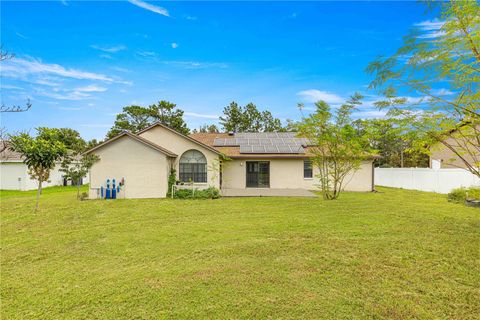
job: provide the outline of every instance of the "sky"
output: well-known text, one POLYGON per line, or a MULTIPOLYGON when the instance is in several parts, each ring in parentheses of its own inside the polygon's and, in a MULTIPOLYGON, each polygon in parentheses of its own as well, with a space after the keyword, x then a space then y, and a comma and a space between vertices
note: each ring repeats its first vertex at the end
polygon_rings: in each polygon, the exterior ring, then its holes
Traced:
POLYGON ((33 106, 28 112, 1 114, 1 125, 10 132, 29 131, 33 133, 36 126, 68 127, 78 130, 85 139, 103 139, 123 106, 134 105, 147 106, 160 100, 169 100, 185 111, 185 119, 191 130, 203 124, 217 123, 224 107, 233 100, 242 105, 252 102, 261 110, 268 110, 283 121, 302 117, 296 104, 304 103, 307 111, 312 110, 314 101, 324 100, 335 107, 356 91, 365 95, 365 103, 354 113, 356 118, 380 117, 384 114, 372 105, 378 96, 367 88, 372 77, 365 72, 366 65, 380 55, 391 55, 402 43, 402 39, 413 27, 420 28, 425 38, 434 37, 441 25, 432 13, 426 13, 423 5, 413 1, 399 2, 250 2, 121 1, 1 1, 0 5, 1 15, 1 42, 4 49, 15 54, 13 59, 1 62, 1 101, 6 105, 23 105, 29 98, 33 106))

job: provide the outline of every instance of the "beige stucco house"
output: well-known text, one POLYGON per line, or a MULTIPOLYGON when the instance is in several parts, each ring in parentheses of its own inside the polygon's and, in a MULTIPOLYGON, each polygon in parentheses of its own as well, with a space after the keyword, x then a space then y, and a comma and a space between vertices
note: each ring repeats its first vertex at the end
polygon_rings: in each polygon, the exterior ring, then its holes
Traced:
MULTIPOLYGON (((307 145, 305 139, 295 137, 295 133, 197 133, 185 136, 159 123, 157 123, 136 134, 125 132, 107 141, 88 151, 99 156, 100 160, 90 170, 90 198, 98 198, 108 179, 124 182, 117 197, 122 198, 166 198, 168 186, 168 177, 172 167, 176 170, 177 180, 199 189, 214 187, 226 191, 246 189, 252 190, 277 189, 300 189, 315 190, 318 182, 316 169, 311 166, 307 145)), ((373 191, 373 159, 363 161, 360 169, 346 178, 345 190, 354 191, 373 191)))

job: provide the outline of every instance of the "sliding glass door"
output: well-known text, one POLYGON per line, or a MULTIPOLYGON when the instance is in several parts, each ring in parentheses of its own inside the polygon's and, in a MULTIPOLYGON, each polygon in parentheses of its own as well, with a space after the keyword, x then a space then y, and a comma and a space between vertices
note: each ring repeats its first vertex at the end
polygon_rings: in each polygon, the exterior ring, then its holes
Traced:
POLYGON ((255 188, 269 188, 269 161, 246 161, 246 187, 255 188))

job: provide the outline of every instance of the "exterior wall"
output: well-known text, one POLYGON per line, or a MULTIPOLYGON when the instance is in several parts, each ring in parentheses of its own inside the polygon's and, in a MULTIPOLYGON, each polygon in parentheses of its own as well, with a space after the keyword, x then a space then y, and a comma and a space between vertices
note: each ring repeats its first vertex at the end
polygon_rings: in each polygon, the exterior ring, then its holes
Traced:
POLYGON ((441 193, 445 194, 456 188, 463 187, 480 186, 480 179, 466 170, 462 169, 441 169, 419 168, 375 168, 375 184, 381 186, 433 192, 441 193))
POLYGON ((170 160, 166 155, 135 140, 127 136, 125 136, 94 151, 101 159, 93 165, 90 171, 90 186, 89 197, 93 199, 98 197, 100 187, 105 187, 106 180, 115 178, 118 182, 124 177, 125 184, 116 198, 158 198, 166 196, 168 183, 167 181, 170 164, 170 160))
POLYGON ((218 169, 213 169, 214 167, 218 167, 218 162, 219 156, 214 152, 169 130, 159 126, 155 126, 149 130, 140 134, 140 136, 178 155, 174 162, 174 166, 177 173, 177 180, 179 177, 179 161, 183 153, 189 150, 194 149, 203 153, 207 161, 207 183, 195 183, 195 187, 201 189, 211 186, 219 188, 219 173, 218 169))
MULTIPOLYGON (((38 185, 37 181, 30 178, 27 167, 23 162, 6 161, 0 163, 0 189, 7 190, 20 190, 24 191, 37 189, 38 185)), ((42 187, 59 186, 63 186, 63 174, 60 170, 60 165, 58 165, 51 171, 49 181, 42 184, 42 187)), ((83 183, 88 183, 88 177, 83 179, 83 183)))
MULTIPOLYGON (((430 149, 430 168, 432 168, 435 161, 440 161, 440 168, 467 168, 464 162, 451 150, 441 143, 438 143, 430 149)), ((449 137, 451 138, 446 139, 447 144, 454 147, 454 149, 463 153, 462 157, 463 157, 470 163, 474 163, 480 160, 480 154, 476 154, 479 152, 472 146, 468 148, 469 144, 465 142, 464 138, 453 138, 449 137), (471 152, 464 152, 468 150, 464 149, 467 148, 471 152), (476 156, 472 158, 472 154, 476 156)))
POLYGON ((26 190, 26 181, 28 176, 27 173, 27 168, 25 164, 20 162, 2 162, 0 165, 0 189, 5 190, 26 190))
MULTIPOLYGON (((313 168, 313 174, 314 178, 303 178, 303 159, 256 159, 252 158, 247 160, 243 159, 236 159, 229 161, 225 164, 222 178, 223 182, 223 188, 242 189, 246 188, 246 161, 270 161, 270 188, 275 189, 304 189, 313 190, 318 189, 318 178, 314 177, 318 174, 318 168, 313 168)), ((357 172, 346 177, 344 190, 351 191, 372 191, 373 182, 372 179, 373 171, 372 161, 365 161, 357 172)))

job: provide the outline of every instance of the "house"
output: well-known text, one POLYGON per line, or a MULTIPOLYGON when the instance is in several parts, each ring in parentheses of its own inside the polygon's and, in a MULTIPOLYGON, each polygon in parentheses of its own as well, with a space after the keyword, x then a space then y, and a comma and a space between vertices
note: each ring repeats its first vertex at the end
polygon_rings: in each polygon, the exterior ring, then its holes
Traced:
MULTIPOLYGON (((38 184, 37 180, 31 179, 28 173, 28 169, 20 154, 11 150, 7 146, 0 154, 0 190, 19 190, 21 191, 34 190, 38 188, 38 184)), ((58 186, 66 185, 67 184, 60 169, 60 163, 58 163, 52 171, 51 169, 49 180, 42 184, 43 187, 58 186)), ((85 177, 82 182, 84 183, 88 183, 88 177, 85 177)))
POLYGON ((478 167, 480 163, 480 146, 478 140, 478 136, 480 133, 480 127, 475 128, 467 123, 463 123, 455 129, 448 132, 445 136, 443 142, 438 142, 430 148, 430 168, 437 169, 459 168, 468 170, 469 166, 478 167))
MULTIPOLYGON (((307 139, 295 138, 295 133, 197 133, 186 136, 160 123, 156 123, 136 134, 124 132, 86 152, 97 154, 101 159, 90 169, 90 198, 97 198, 101 196, 108 179, 111 183, 115 178, 117 185, 121 181, 122 186, 118 194, 118 198, 161 198, 167 196, 168 180, 171 168, 175 169, 177 180, 187 183, 191 182, 194 188, 203 189, 211 186, 223 190, 264 190, 264 188, 279 189, 315 189, 319 179, 315 178, 317 170, 310 165, 307 139)), ((346 178, 345 190, 356 191, 373 191, 373 159, 363 161, 360 169, 346 178)))

